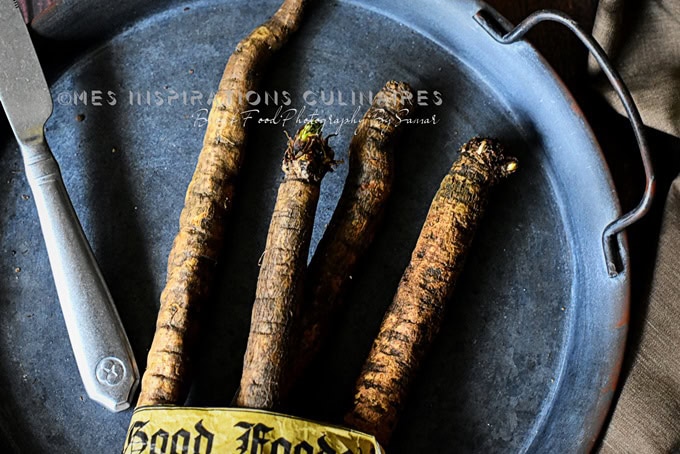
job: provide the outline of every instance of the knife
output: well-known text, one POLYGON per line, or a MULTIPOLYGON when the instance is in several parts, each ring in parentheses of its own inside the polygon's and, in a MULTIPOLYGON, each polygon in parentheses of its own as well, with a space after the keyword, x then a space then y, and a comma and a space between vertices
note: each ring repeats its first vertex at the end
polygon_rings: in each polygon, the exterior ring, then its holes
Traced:
POLYGON ((61 307, 75 358, 86 392, 90 398, 113 412, 127 409, 139 382, 139 373, 131 347, 112 299, 67 193, 58 165, 45 139, 44 126, 53 109, 52 99, 41 67, 17 2, 12 0, 0 0, 0 100, 21 150, 28 182, 33 194, 61 307))

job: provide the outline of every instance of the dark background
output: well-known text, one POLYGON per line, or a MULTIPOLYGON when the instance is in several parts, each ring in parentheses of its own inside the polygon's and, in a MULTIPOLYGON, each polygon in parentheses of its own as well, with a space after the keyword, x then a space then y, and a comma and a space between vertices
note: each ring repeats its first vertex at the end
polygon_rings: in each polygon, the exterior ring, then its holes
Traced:
MULTIPOLYGON (((529 34, 530 40, 547 59, 567 85, 586 115, 607 157, 624 211, 632 209, 640 200, 644 183, 644 177, 634 138, 626 119, 618 115, 592 88, 592 79, 587 70, 587 53, 578 40, 557 24, 543 24, 529 34)), ((633 348, 637 340, 646 309, 646 296, 653 272, 657 242, 666 194, 672 181, 680 172, 680 145, 678 139, 650 129, 648 135, 658 182, 657 193, 652 210, 644 220, 630 230, 629 237, 633 275, 633 287, 629 352, 623 373, 625 377, 633 348)), ((546 8, 563 10, 574 18, 587 30, 591 30, 596 16, 598 0, 486 0, 513 23, 517 23, 533 11, 546 8)), ((26 19, 38 23, 49 20, 49 15, 66 13, 76 10, 74 2, 43 0, 18 0, 26 19)), ((46 68, 57 68, 64 55, 75 51, 50 38, 36 36, 37 48, 46 68)))

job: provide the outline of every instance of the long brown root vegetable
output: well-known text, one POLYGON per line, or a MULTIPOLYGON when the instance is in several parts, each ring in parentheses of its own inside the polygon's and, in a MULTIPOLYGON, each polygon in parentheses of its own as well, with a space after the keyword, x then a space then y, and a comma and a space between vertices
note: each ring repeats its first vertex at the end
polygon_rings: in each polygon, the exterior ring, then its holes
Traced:
POLYGON ((499 144, 493 140, 476 138, 464 145, 459 157, 443 180, 434 198, 407 268, 400 282, 392 303, 383 320, 381 328, 357 382, 353 407, 344 420, 349 426, 375 435, 383 445, 387 445, 396 424, 410 385, 421 362, 441 326, 445 304, 451 295, 480 218, 486 206, 489 191, 492 185, 517 169, 515 159, 505 157, 499 144))
POLYGON ((333 215, 315 252, 309 267, 305 285, 305 297, 300 315, 301 320, 299 345, 295 351, 296 356, 288 372, 287 385, 291 386, 305 369, 321 347, 323 338, 329 330, 329 324, 342 302, 341 293, 354 271, 358 261, 372 242, 383 215, 384 209, 392 188, 394 169, 394 149, 398 134, 404 127, 399 127, 401 119, 408 118, 413 108, 413 93, 411 87, 403 82, 389 81, 375 96, 371 105, 358 125, 349 147, 349 169, 343 191, 333 215))
POLYGON ((197 337, 197 322, 202 304, 207 298, 217 261, 223 245, 226 220, 232 208, 236 182, 243 159, 246 135, 241 113, 247 109, 246 94, 257 87, 260 70, 299 27, 307 0, 285 0, 278 11, 266 22, 258 27, 239 43, 228 61, 209 115, 207 129, 195 172, 187 190, 184 207, 180 217, 179 230, 169 254, 166 285, 161 295, 161 301, 154 338, 148 357, 146 370, 143 377, 138 405, 183 404, 190 382, 190 355, 197 337))
POLYGON ((322 123, 310 122, 301 128, 294 139, 289 141, 283 163, 284 178, 279 188, 274 210, 270 224, 259 275, 240 387, 235 403, 241 407, 265 409, 275 409, 280 402, 282 378, 288 364, 293 330, 293 325, 303 294, 304 277, 316 210, 319 198, 321 180, 334 164, 332 151, 321 135, 322 123))

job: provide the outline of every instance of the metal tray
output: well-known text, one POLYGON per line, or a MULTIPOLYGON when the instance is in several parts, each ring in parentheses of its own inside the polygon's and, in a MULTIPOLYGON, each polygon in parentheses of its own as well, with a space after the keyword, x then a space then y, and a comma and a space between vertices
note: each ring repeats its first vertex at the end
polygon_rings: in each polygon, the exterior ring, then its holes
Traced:
MULTIPOLYGON (((337 322, 338 334, 298 391, 291 413, 337 422, 350 402, 354 380, 406 264, 434 192, 464 141, 478 134, 500 137, 520 160, 521 170, 495 192, 437 343, 419 375, 390 452, 577 452, 587 450, 596 438, 615 389, 627 327, 629 288, 625 236, 618 239, 624 266, 618 277, 609 277, 602 249, 602 231, 620 215, 617 197, 598 146, 582 114, 553 72, 528 43, 499 44, 472 18, 484 5, 471 1, 358 0, 317 2, 302 29, 267 72, 261 91, 288 91, 294 108, 302 108, 304 91, 376 92, 389 79, 407 80, 415 89, 441 93, 442 105, 421 106, 414 116, 424 119, 436 116, 438 124, 409 125, 399 147, 396 185, 381 233, 354 278, 347 311, 337 322)), ((216 87, 226 60, 239 39, 276 10, 276 0, 170 1, 151 10, 148 2, 124 1, 118 7, 94 1, 78 2, 35 21, 41 33, 99 43, 77 56, 51 85, 56 110, 47 127, 47 138, 60 164, 68 190, 114 297, 142 370, 151 339, 166 263, 186 189, 203 138, 206 105, 168 99, 172 92, 209 94, 216 87), (101 105, 91 99, 97 89, 102 93, 101 105), (73 96, 87 92, 87 104, 73 96)), ((23 174, 19 152, 3 122, 0 149, 0 254, 0 428, 9 452, 114 452, 121 449, 131 412, 111 414, 85 397, 67 339, 35 210, 23 174)), ((246 162, 215 297, 206 311, 201 348, 196 363, 197 377, 188 403, 199 406, 228 406, 237 386, 260 258, 276 191, 285 136, 281 125, 253 125, 246 162)), ((332 213, 347 170, 342 166, 325 180, 314 236, 314 247, 332 213)), ((343 106, 317 104, 319 116, 352 117, 356 106, 343 106)), ((339 157, 344 159, 354 125, 348 124, 332 142, 339 157)), ((274 116, 277 106, 261 106, 264 116, 274 116)))

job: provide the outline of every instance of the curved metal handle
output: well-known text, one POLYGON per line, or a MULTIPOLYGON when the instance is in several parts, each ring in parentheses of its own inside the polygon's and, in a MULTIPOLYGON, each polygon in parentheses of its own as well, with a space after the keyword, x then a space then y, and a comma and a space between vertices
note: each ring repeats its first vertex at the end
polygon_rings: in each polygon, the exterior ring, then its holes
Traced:
POLYGON ((579 26, 577 22, 562 12, 550 10, 537 11, 529 16, 513 29, 509 29, 507 22, 496 16, 491 17, 489 11, 481 10, 473 18, 498 42, 504 44, 511 44, 521 39, 531 28, 544 21, 550 21, 562 24, 577 36, 594 57, 607 77, 622 103, 628 116, 636 138, 645 172, 646 181, 644 194, 642 199, 637 207, 609 224, 604 230, 603 237, 603 248, 608 271, 610 277, 615 277, 622 271, 623 267, 620 251, 620 244, 617 240, 617 235, 639 220, 649 211, 655 191, 655 178, 644 130, 644 125, 636 105, 629 91, 621 77, 608 60, 606 53, 593 37, 579 26))
POLYGON ((90 398, 116 413, 128 408, 139 381, 139 374, 133 352, 110 294, 82 229, 64 185, 58 165, 41 134, 36 141, 21 144, 27 178, 33 193, 59 299, 76 362, 86 391, 90 398))

